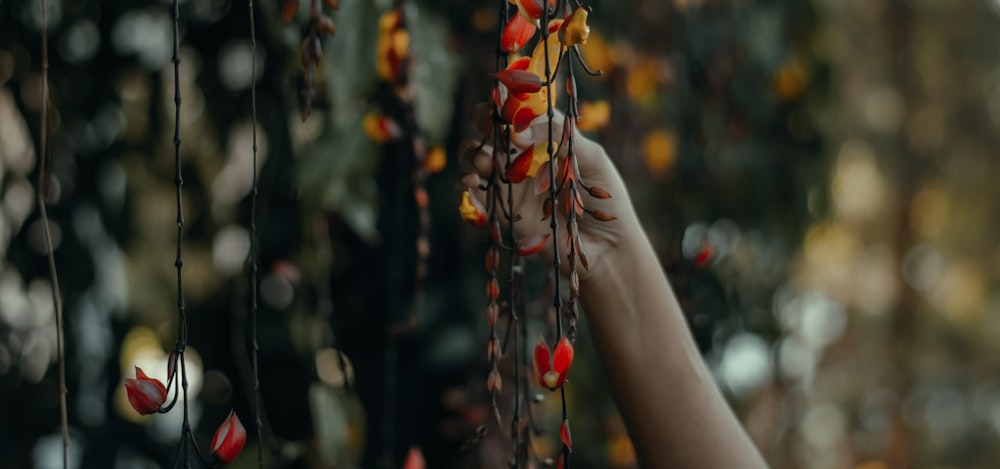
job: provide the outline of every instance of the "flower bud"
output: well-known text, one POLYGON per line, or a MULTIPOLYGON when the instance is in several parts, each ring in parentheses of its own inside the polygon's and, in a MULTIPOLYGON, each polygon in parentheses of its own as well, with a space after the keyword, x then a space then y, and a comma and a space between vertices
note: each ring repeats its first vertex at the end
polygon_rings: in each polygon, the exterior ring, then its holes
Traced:
POLYGON ((135 367, 136 375, 136 379, 125 379, 125 385, 128 399, 130 404, 136 411, 142 415, 146 415, 157 413, 166 400, 167 394, 165 386, 158 380, 147 377, 139 367, 135 367))
POLYGON ((246 441, 246 432, 235 411, 231 411, 229 415, 216 431, 211 442, 211 456, 224 464, 228 464, 235 460, 241 451, 246 441))

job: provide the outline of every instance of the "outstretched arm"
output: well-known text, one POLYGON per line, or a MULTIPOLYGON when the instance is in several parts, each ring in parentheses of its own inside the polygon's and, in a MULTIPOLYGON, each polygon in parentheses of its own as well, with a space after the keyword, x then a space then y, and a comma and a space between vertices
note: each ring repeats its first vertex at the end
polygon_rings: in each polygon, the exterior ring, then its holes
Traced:
MULTIPOLYGON (((614 196, 610 200, 587 200, 587 206, 600 209, 619 217, 611 222, 602 222, 584 217, 579 221, 583 247, 591 260, 590 270, 581 272, 581 300, 596 347, 611 384, 611 388, 642 467, 681 469, 766 469, 766 464, 720 393, 695 345, 675 296, 636 215, 621 177, 601 146, 577 133, 574 137, 581 178, 606 189, 614 196)), ((516 211, 523 219, 514 226, 519 236, 547 232, 548 222, 539 221, 545 194, 535 195, 531 180, 514 186, 516 211)), ((540 119, 527 130, 511 137, 515 147, 526 148, 541 140, 537 136, 548 135, 547 121, 540 119)), ((476 156, 473 163, 477 172, 485 176, 491 169, 491 149, 487 147, 476 156)), ((485 193, 476 189, 481 181, 478 175, 470 174, 463 180, 476 195, 485 200, 485 193)), ((555 129, 562 129, 562 115, 556 115, 555 129)))
POLYGON ((590 325, 589 329, 611 384, 611 388, 642 467, 707 469, 762 468, 767 466, 726 403, 708 371, 690 334, 675 296, 657 260, 654 250, 637 222, 633 222, 626 232, 630 235, 619 244, 616 255, 603 256, 581 288, 581 302, 590 325))

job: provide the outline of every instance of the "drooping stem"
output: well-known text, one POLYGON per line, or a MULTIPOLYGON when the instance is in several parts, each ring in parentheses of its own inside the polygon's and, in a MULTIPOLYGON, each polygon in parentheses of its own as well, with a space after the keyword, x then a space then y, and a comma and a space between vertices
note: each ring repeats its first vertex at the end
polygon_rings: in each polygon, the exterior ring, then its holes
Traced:
POLYGON ((249 311, 251 327, 251 346, 254 394, 254 424, 258 443, 257 447, 258 467, 263 469, 263 450, 264 446, 262 426, 259 362, 259 347, 257 329, 258 301, 258 243, 256 215, 257 209, 258 184, 257 169, 257 131, 256 80, 256 42, 253 0, 248 0, 248 7, 250 26, 251 56, 251 83, 252 145, 252 182, 250 224, 250 263, 249 270, 250 294, 249 311))
POLYGON ((46 0, 41 0, 41 60, 42 74, 39 145, 37 197, 47 256, 56 326, 60 422, 62 442, 62 463, 64 469, 68 468, 68 451, 69 443, 68 426, 67 391, 65 372, 64 329, 61 296, 57 270, 54 255, 54 249, 46 207, 49 175, 47 169, 51 167, 47 149, 48 137, 48 130, 47 126, 49 101, 48 68, 47 9, 46 0))
POLYGON ((180 64, 179 41, 179 0, 173 0, 173 39, 172 60, 174 71, 174 95, 175 111, 173 145, 174 144, 176 220, 177 229, 175 266, 176 270, 178 322, 178 335, 175 358, 178 362, 181 376, 180 382, 183 418, 182 425, 181 457, 185 468, 190 468, 189 445, 193 444, 189 413, 188 390, 189 384, 187 376, 185 354, 187 342, 187 322, 183 289, 183 263, 182 248, 184 220, 182 202, 182 193, 183 181, 180 154, 180 148, 182 140, 180 130, 180 121, 181 97, 179 68, 180 64))
MULTIPOLYGON (((551 235, 553 251, 553 263, 554 295, 553 304, 556 314, 556 343, 563 337, 562 318, 562 304, 561 287, 559 279, 560 271, 560 261, 558 235, 558 223, 556 214, 558 209, 558 186, 556 182, 556 152, 553 141, 554 102, 552 83, 554 79, 549 50, 549 34, 548 20, 550 16, 548 0, 542 0, 543 12, 541 28, 544 51, 545 69, 545 80, 547 107, 547 151, 549 159, 550 196, 553 214, 550 219, 551 235)), ((560 389, 561 404, 563 420, 567 419, 565 384, 560 389)), ((563 443, 561 454, 563 463, 562 468, 569 469, 569 448, 563 443)), ((568 206, 571 212, 575 209, 573 205, 574 201, 570 199, 568 206)), ((561 59, 563 51, 560 51, 560 63, 561 59)), ((568 160, 563 164, 569 164, 568 160)), ((565 119, 571 118, 567 115, 565 119)))

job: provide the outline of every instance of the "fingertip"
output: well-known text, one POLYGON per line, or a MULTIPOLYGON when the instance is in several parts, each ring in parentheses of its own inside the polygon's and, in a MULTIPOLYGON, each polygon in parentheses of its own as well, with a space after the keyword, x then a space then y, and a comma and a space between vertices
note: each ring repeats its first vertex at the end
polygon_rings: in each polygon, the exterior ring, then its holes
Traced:
POLYGON ((478 174, 474 173, 465 173, 460 180, 461 184, 466 188, 478 188, 481 184, 481 179, 478 174))

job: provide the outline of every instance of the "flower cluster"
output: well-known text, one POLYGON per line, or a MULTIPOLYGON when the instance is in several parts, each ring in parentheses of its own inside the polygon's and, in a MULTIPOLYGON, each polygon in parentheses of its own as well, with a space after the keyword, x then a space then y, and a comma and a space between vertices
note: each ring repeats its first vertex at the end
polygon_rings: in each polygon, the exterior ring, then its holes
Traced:
MULTIPOLYGON (((177 400, 177 387, 174 386, 174 398, 170 404, 166 404, 168 396, 167 388, 176 384, 175 364, 177 355, 173 353, 168 361, 168 380, 166 386, 160 381, 145 374, 141 368, 135 367, 136 378, 125 379, 125 387, 128 400, 133 409, 141 415, 146 415, 169 412, 177 400)), ((235 460, 240 453, 245 443, 246 437, 245 429, 235 412, 231 411, 229 415, 216 431, 212 439, 210 456, 217 462, 227 464, 235 460)))

